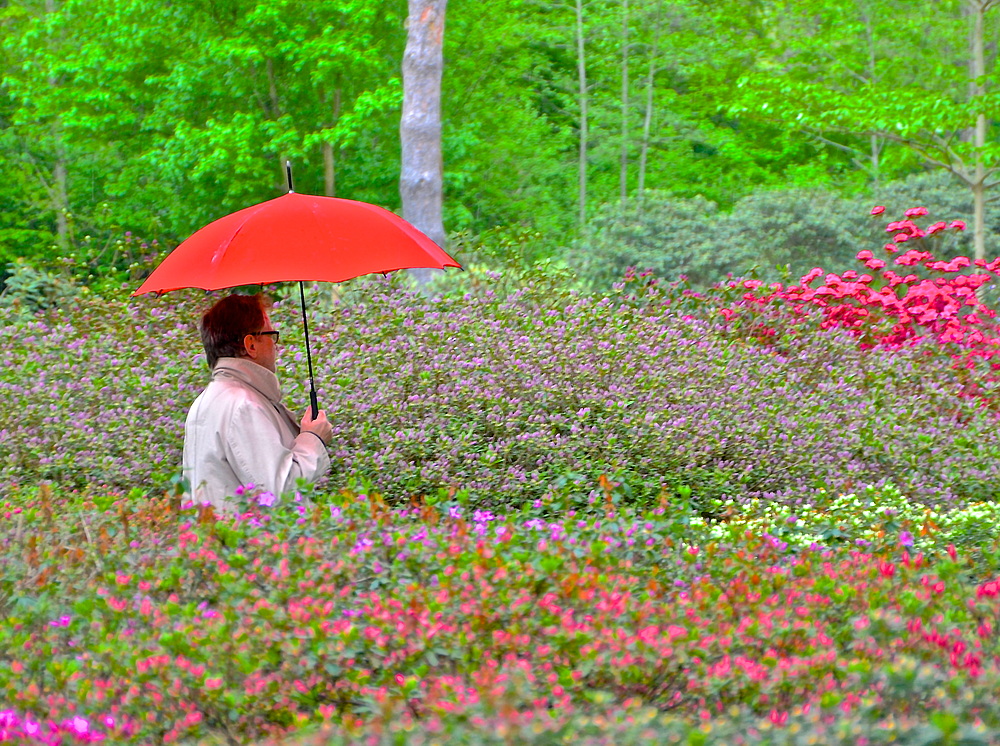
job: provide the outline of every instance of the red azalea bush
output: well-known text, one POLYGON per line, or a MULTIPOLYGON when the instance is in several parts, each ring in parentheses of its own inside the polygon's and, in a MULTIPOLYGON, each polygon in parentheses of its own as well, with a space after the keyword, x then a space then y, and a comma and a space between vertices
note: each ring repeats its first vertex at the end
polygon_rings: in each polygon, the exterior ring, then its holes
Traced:
MULTIPOLYGON (((736 302, 720 311, 728 320, 756 309, 785 309, 793 317, 803 317, 809 309, 818 311, 819 328, 844 328, 857 337, 862 346, 896 348, 925 341, 937 342, 959 367, 973 368, 982 360, 993 370, 1000 369, 1000 362, 993 362, 1000 349, 1000 330, 995 322, 996 312, 982 301, 977 293, 1000 273, 1000 258, 989 261, 960 256, 945 260, 936 256, 935 239, 946 232, 965 230, 963 221, 939 221, 921 229, 913 220, 927 214, 925 207, 907 209, 903 220, 889 222, 885 230, 893 236, 883 247, 885 260, 864 249, 856 255, 866 271, 849 270, 838 275, 815 267, 795 285, 767 284, 754 280, 731 281, 725 288, 742 293, 736 302)), ((775 329, 764 325, 757 328, 759 336, 773 336, 775 329)), ((883 215, 883 207, 874 207, 872 215, 883 215)))

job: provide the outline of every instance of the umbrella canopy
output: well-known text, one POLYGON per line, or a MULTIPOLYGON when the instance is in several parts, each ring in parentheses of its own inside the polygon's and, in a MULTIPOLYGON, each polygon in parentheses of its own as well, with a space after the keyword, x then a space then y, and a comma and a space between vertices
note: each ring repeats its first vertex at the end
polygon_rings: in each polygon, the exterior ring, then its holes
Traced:
POLYGON ((318 407, 311 358, 303 281, 339 282, 370 273, 385 273, 408 268, 462 267, 428 237, 394 213, 374 205, 353 200, 298 194, 291 190, 291 164, 287 164, 289 192, 283 196, 231 213, 200 229, 171 252, 132 295, 192 288, 214 290, 245 285, 259 285, 293 281, 299 281, 313 417, 317 417, 318 407))
POLYGON ((214 290, 245 285, 258 285, 292 281, 316 281, 339 282, 370 273, 385 273, 407 268, 430 268, 461 267, 458 263, 425 235, 394 213, 374 205, 358 201, 289 192, 283 196, 234 212, 203 227, 171 252, 132 295, 186 288, 214 290))

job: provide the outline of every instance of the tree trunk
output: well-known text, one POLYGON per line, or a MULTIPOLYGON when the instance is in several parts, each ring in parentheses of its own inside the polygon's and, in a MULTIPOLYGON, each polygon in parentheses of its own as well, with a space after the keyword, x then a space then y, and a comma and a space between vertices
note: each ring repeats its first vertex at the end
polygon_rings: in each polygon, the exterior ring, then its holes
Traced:
POLYGON ((55 212, 57 229, 56 242, 63 255, 69 250, 71 242, 69 216, 70 212, 67 183, 68 175, 66 151, 62 136, 61 120, 57 117, 52 126, 52 132, 55 148, 55 163, 53 171, 54 179, 52 194, 53 208, 55 212))
MULTIPOLYGON (((53 183, 50 193, 51 202, 56 222, 56 244, 63 255, 67 253, 71 244, 69 217, 70 211, 67 185, 68 181, 68 170, 65 144, 63 139, 61 119, 57 114, 50 127, 53 140, 55 160, 53 170, 53 183)), ((53 15, 56 11, 55 0, 46 0, 45 5, 46 13, 53 15)), ((48 79, 48 84, 53 87, 58 87, 59 81, 51 75, 48 79)))
MULTIPOLYGON (((879 81, 877 72, 876 41, 871 14, 865 9, 862 13, 866 31, 866 39, 868 46, 868 81, 871 88, 876 89, 879 81)), ((873 134, 870 137, 870 165, 873 184, 877 187, 880 182, 880 155, 881 145, 877 135, 873 134)))
POLYGON ((322 148, 324 163, 324 195, 328 197, 336 197, 336 167, 334 150, 333 145, 329 142, 323 142, 322 148))
POLYGON ((658 0, 656 8, 653 43, 650 53, 646 85, 646 97, 643 128, 640 152, 637 186, 637 196, 640 206, 643 201, 648 154, 652 120, 654 96, 654 80, 659 52, 659 41, 662 7, 662 0, 658 0))
MULTIPOLYGON (((276 77, 274 70, 273 60, 269 57, 266 61, 265 68, 268 86, 268 98, 270 105, 270 110, 267 114, 273 122, 281 118, 281 105, 276 77)), ((284 152, 278 154, 279 173, 282 175, 281 184, 285 186, 286 163, 289 161, 284 152)))
POLYGON ((622 16, 623 20, 622 29, 621 68, 621 136, 620 159, 620 202, 623 209, 627 202, 628 164, 628 125, 629 103, 629 69, 628 65, 629 43, 629 29, 628 0, 622 0, 622 16))
MULTIPOLYGON (((324 170, 324 192, 325 196, 332 197, 336 197, 336 155, 334 145, 331 141, 324 141, 323 146, 324 170)), ((336 125, 339 118, 341 103, 341 90, 338 86, 334 91, 333 114, 331 126, 336 125)))
MULTIPOLYGON (((984 113, 980 112, 977 117, 974 134, 974 146, 976 150, 975 171, 972 187, 974 206, 974 250, 976 259, 985 259, 985 184, 986 176, 982 150, 986 143, 987 121, 984 113)), ((971 48, 972 54, 972 86, 971 95, 973 99, 982 98, 985 94, 984 18, 986 10, 994 4, 988 0, 970 0, 972 14, 971 48)))
MULTIPOLYGON (((402 155, 400 190, 404 218, 443 248, 447 248, 443 220, 443 168, 441 138, 441 85, 443 69, 443 41, 447 0, 408 0, 407 39, 403 60, 403 102, 400 129, 402 155)), ((428 282, 434 271, 428 268, 410 271, 422 287, 428 282)))
POLYGON ((587 204, 587 161, 588 139, 588 100, 583 13, 583 0, 575 0, 577 56, 578 78, 579 114, 578 198, 578 216, 579 230, 583 232, 586 226, 587 204))

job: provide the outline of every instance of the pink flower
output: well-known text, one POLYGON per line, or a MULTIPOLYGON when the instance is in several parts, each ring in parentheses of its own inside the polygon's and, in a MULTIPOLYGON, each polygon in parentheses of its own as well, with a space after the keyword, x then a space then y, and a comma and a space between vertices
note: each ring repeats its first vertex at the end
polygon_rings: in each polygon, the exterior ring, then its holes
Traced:
POLYGON ((223 681, 221 677, 217 677, 213 678, 206 678, 204 684, 204 688, 208 690, 216 690, 221 688, 223 684, 223 681))
POLYGON ((882 214, 885 210, 885 206, 876 206, 872 208, 870 215, 878 215, 882 214))
POLYGON ((923 253, 916 250, 910 250, 896 258, 895 263, 901 266, 912 266, 924 260, 923 253))
POLYGON ((932 235, 945 229, 947 225, 944 221, 940 221, 931 225, 927 229, 927 234, 932 235))
POLYGON ((872 252, 868 250, 861 250, 856 254, 856 259, 860 261, 865 261, 871 259, 873 256, 872 252))
POLYGON ((904 213, 906 217, 910 218, 915 217, 926 215, 928 211, 925 207, 917 207, 909 209, 904 213))
POLYGON ((991 581, 984 584, 977 589, 976 593, 977 597, 992 597, 1000 594, 1000 588, 997 581, 991 581))
POLYGON ((949 227, 956 230, 964 230, 966 227, 966 223, 960 220, 956 220, 951 223, 949 227))
POLYGON ((803 285, 807 286, 810 284, 821 275, 823 274, 823 269, 816 267, 811 270, 805 275, 800 280, 803 285))
POLYGON ((907 233, 902 232, 897 234, 892 238, 895 243, 902 243, 908 241, 911 236, 907 233))

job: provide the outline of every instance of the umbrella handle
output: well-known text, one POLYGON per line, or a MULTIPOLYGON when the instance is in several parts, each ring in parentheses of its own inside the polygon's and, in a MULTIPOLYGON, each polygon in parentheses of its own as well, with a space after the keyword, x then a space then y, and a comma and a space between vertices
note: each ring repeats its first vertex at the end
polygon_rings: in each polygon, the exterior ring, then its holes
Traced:
POLYGON ((317 393, 314 388, 310 388, 310 392, 311 412, 313 421, 317 418, 319 409, 318 406, 318 400, 317 393))

